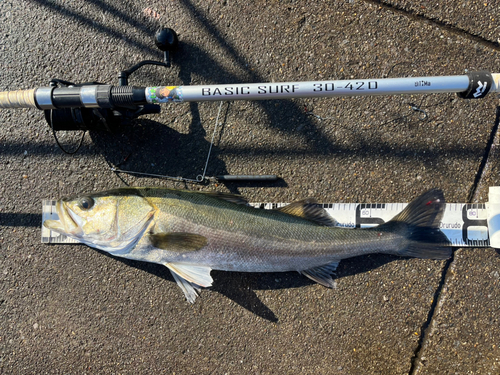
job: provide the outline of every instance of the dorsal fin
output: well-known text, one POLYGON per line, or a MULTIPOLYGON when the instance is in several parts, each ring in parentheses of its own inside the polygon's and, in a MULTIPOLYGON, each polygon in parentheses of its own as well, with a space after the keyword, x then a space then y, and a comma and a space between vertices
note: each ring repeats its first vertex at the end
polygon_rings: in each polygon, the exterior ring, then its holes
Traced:
POLYGON ((199 192, 197 193, 203 194, 214 197, 215 198, 227 201, 232 203, 246 205, 248 204, 248 202, 245 198, 240 195, 229 193, 222 192, 218 192, 214 191, 215 192, 199 192))
POLYGON ((303 218, 314 222, 320 225, 327 226, 335 226, 337 223, 323 208, 319 206, 314 198, 307 198, 302 200, 294 202, 286 206, 277 209, 277 210, 287 214, 303 218))

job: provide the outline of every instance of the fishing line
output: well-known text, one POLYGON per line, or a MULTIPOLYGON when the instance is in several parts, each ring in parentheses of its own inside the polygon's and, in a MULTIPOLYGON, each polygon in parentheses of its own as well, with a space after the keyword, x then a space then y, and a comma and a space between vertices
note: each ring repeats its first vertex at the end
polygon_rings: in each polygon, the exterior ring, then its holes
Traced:
POLYGON ((167 175, 156 174, 134 171, 120 169, 116 167, 110 167, 111 171, 118 173, 124 173, 144 176, 149 177, 160 178, 179 182, 198 183, 203 183, 209 180, 209 181, 216 178, 212 177, 206 177, 206 173, 212 150, 216 133, 219 125, 219 121, 220 115, 224 102, 221 101, 219 106, 214 128, 203 172, 202 174, 197 175, 195 179, 192 179, 179 176, 176 177, 167 175))
POLYGON ((56 131, 53 124, 53 113, 51 112, 49 116, 50 116, 49 126, 50 126, 55 141, 58 147, 65 153, 69 155, 73 155, 77 153, 81 147, 83 143, 86 132, 86 130, 83 130, 82 133, 80 140, 77 146, 71 151, 66 150, 59 141, 56 131))
MULTIPOLYGON (((409 122, 411 117, 415 114, 419 113, 418 120, 425 123, 429 118, 429 113, 422 108, 427 108, 432 106, 436 106, 445 101, 443 101, 440 103, 426 106, 422 107, 422 104, 425 99, 425 95, 418 105, 413 103, 408 103, 407 105, 410 110, 414 112, 409 115, 403 114, 398 117, 393 118, 380 124, 381 125, 385 125, 394 122, 409 122)), ((309 110, 306 104, 303 105, 305 115, 315 117, 319 121, 332 120, 336 118, 334 116, 326 117, 316 114, 313 110, 309 110)))
POLYGON ((220 103, 216 119, 214 130, 212 136, 210 145, 206 161, 204 170, 202 175, 198 175, 195 179, 199 182, 203 182, 205 179, 206 172, 208 165, 214 142, 214 140, 217 130, 217 128, 219 124, 219 119, 223 103, 224 102, 220 102, 220 103))
POLYGON ((219 126, 223 124, 220 120, 224 102, 221 100, 218 110, 207 156, 202 174, 197 175, 195 179, 186 178, 180 176, 176 177, 167 175, 149 173, 126 170, 113 166, 110 167, 111 171, 118 173, 124 173, 164 179, 180 182, 201 184, 202 183, 223 181, 228 182, 272 182, 278 180, 277 175, 233 175, 229 174, 225 175, 209 176, 206 175, 216 136, 219 126))

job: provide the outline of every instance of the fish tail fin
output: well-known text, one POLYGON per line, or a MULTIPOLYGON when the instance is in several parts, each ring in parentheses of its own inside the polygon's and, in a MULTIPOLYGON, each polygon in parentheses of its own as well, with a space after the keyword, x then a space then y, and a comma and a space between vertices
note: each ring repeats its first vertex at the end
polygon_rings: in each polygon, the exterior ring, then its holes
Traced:
POLYGON ((401 256, 408 256, 420 258, 435 259, 446 259, 450 257, 452 252, 451 245, 448 239, 439 228, 444 213, 445 201, 442 191, 437 189, 433 189, 424 193, 413 201, 400 213, 388 222, 377 227, 377 230, 395 231, 405 234, 406 240, 401 250, 392 253, 401 256))

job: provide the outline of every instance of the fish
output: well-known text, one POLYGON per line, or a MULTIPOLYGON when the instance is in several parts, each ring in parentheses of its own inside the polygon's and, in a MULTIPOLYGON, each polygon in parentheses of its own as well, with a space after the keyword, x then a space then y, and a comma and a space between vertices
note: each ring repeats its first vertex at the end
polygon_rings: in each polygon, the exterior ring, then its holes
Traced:
POLYGON ((445 205, 443 193, 437 189, 430 190, 415 199, 391 220, 372 228, 355 229, 336 227, 337 222, 312 198, 303 199, 274 210, 252 208, 242 196, 221 192, 201 192, 155 187, 125 187, 101 192, 91 193, 59 199, 55 204, 59 220, 46 220, 43 225, 47 228, 117 257, 160 264, 168 268, 189 302, 194 303, 201 289, 212 286, 211 270, 246 272, 283 272, 296 271, 325 287, 335 288, 334 275, 340 261, 346 258, 376 253, 441 260, 450 258, 452 245, 439 228, 445 205))

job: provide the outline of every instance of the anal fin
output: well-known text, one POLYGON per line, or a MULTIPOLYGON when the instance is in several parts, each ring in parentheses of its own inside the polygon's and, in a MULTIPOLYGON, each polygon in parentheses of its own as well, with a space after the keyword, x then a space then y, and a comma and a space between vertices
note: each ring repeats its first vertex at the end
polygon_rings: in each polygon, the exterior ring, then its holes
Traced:
POLYGON ((324 286, 331 288, 335 288, 336 284, 332 277, 332 273, 334 273, 338 266, 339 262, 333 262, 322 266, 300 271, 303 275, 316 282, 324 286))
POLYGON ((171 272, 178 285, 184 293, 188 302, 193 303, 198 295, 197 290, 201 289, 198 287, 208 287, 212 286, 213 279, 210 275, 211 269, 210 267, 175 263, 165 263, 165 265, 171 272))
POLYGON ((194 303, 198 295, 198 291, 201 290, 196 285, 189 282, 176 274, 175 272, 171 271, 171 273, 173 276, 177 284, 183 292, 185 295, 187 301, 191 303, 194 303))

